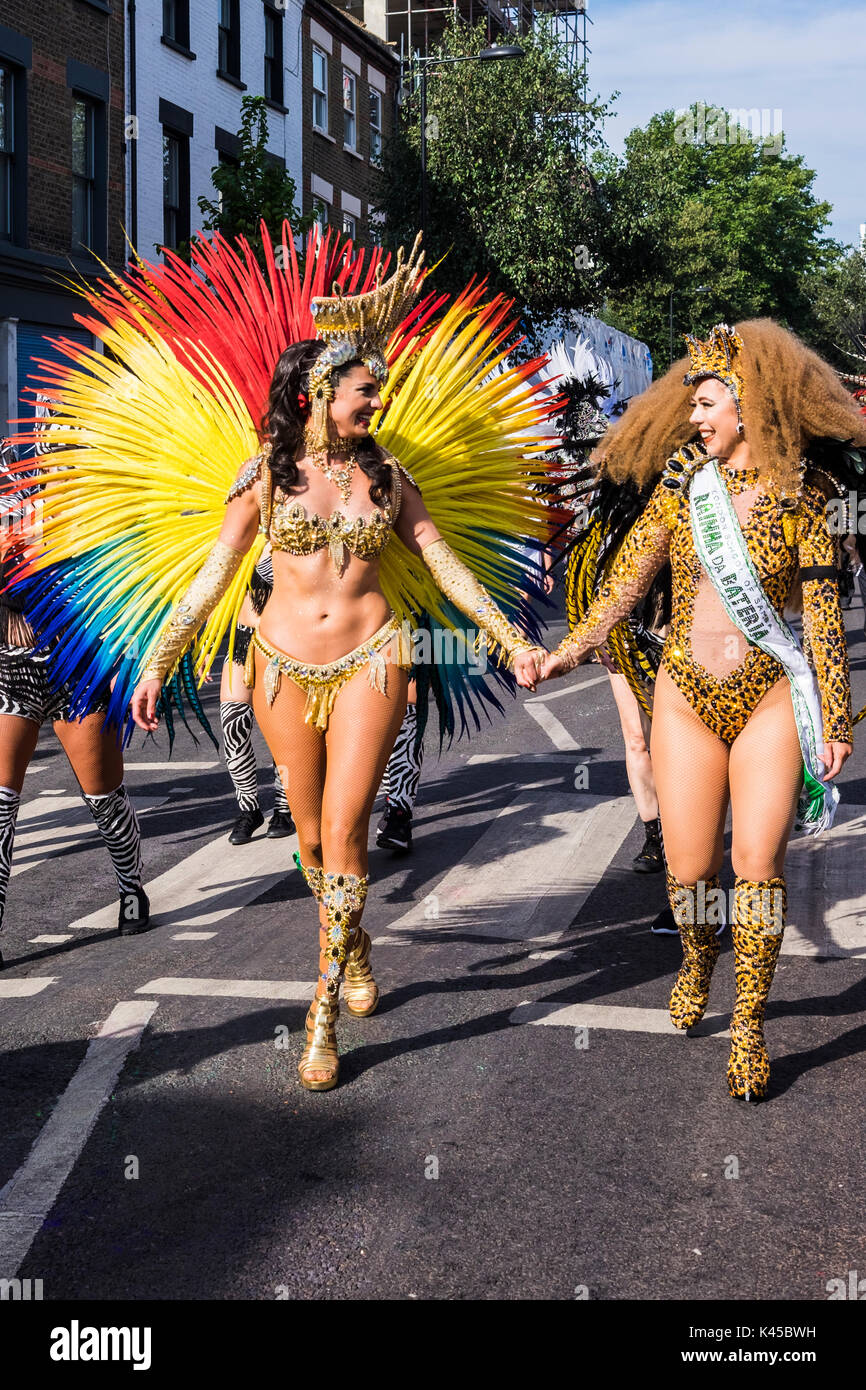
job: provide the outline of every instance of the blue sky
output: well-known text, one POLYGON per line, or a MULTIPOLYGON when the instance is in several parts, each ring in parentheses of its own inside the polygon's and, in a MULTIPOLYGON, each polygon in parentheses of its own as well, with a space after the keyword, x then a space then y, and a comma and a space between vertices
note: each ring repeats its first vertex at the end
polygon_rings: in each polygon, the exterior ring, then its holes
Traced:
POLYGON ((781 109, 787 152, 804 155, 807 166, 817 171, 814 193, 834 206, 829 232, 843 242, 858 244, 860 224, 866 223, 866 5, 863 0, 817 0, 812 4, 766 0, 753 7, 746 2, 733 9, 722 0, 588 0, 589 77, 589 89, 603 99, 619 89, 616 114, 606 125, 606 142, 619 154, 627 132, 664 108, 683 108, 700 99, 728 108, 781 109))

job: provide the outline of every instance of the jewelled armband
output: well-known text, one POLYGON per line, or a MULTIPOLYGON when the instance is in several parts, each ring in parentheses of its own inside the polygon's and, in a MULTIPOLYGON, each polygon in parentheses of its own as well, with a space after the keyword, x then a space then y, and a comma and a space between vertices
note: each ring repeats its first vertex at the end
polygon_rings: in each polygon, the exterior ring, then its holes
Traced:
POLYGON ((168 621, 148 656, 140 680, 163 679, 186 649, 201 625, 205 621, 228 588, 239 568, 245 553, 236 550, 221 541, 216 541, 198 573, 183 596, 176 604, 168 621))
POLYGON ((444 540, 436 540, 422 549, 422 557, 441 592, 475 624, 488 639, 488 643, 506 655, 508 665, 512 667, 514 657, 523 651, 544 650, 526 638, 511 624, 485 589, 444 540))

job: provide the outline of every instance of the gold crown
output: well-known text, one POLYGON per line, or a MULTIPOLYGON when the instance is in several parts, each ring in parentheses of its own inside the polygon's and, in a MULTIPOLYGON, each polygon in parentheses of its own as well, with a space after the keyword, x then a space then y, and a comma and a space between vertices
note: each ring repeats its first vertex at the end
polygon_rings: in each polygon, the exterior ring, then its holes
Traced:
POLYGON ((744 389, 743 378, 738 366, 740 354, 744 351, 743 341, 738 333, 727 324, 719 323, 712 328, 709 339, 704 343, 692 335, 684 335, 690 358, 690 370, 683 379, 686 385, 707 377, 715 377, 732 391, 739 413, 742 409, 744 389))
POLYGON ((382 384, 389 376, 384 352, 394 332, 413 306, 419 290, 424 254, 419 248, 422 235, 419 231, 408 260, 404 260, 403 247, 398 250, 395 271, 384 284, 380 284, 381 266, 377 267, 377 280, 375 288, 361 295, 343 296, 335 283, 332 297, 317 296, 312 299, 311 308, 318 336, 326 340, 328 344, 310 371, 310 386, 313 393, 323 386, 334 368, 354 358, 361 359, 382 384))

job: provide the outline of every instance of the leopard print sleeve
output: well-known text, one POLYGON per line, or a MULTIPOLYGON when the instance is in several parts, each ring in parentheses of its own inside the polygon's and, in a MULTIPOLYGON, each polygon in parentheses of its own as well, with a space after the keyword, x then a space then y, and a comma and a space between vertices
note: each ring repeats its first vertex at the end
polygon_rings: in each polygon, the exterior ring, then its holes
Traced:
POLYGON ((803 574, 803 616, 804 632, 814 661, 821 697, 824 740, 851 743, 853 739, 850 683, 847 641, 837 580, 826 576, 810 577, 810 568, 838 568, 837 543, 829 528, 822 495, 816 490, 806 486, 801 499, 798 521, 798 543, 799 561, 803 574))

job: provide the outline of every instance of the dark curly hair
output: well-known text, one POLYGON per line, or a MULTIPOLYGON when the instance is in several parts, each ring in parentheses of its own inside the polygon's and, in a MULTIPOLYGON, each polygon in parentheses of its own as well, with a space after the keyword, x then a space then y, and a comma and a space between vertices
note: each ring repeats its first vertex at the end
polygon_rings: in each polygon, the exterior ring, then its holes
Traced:
MULTIPOLYGON (((274 485, 287 494, 298 485, 299 472, 296 459, 303 446, 304 426, 310 415, 310 404, 302 406, 299 397, 303 395, 309 398, 309 372, 326 345, 320 338, 297 341, 285 349, 277 362, 271 382, 267 408, 261 423, 263 441, 271 441, 272 449, 269 462, 274 485)), ((357 459, 359 467, 371 480, 369 496, 377 506, 386 506, 391 496, 391 468, 383 451, 371 436, 358 441, 357 459)), ((360 359, 354 359, 334 369, 330 377, 336 389, 344 376, 354 368, 363 365, 360 359)))

